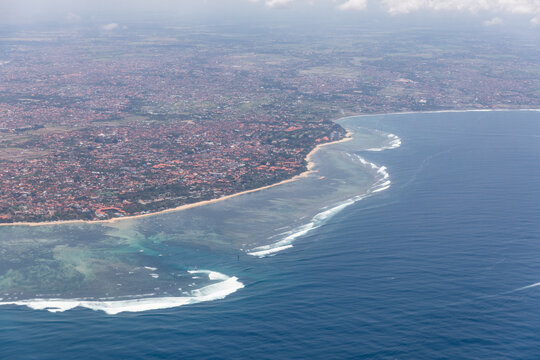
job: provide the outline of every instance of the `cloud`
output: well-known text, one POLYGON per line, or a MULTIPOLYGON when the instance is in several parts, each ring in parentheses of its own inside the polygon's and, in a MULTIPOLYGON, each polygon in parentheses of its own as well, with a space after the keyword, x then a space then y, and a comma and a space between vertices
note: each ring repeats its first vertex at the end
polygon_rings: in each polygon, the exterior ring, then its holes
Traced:
POLYGON ((117 29, 119 26, 119 24, 115 23, 111 23, 102 26, 101 29, 107 31, 111 31, 117 29))
POLYGON ((502 19, 498 17, 495 17, 490 20, 487 20, 483 22, 483 25, 486 26, 492 26, 499 25, 503 23, 503 21, 502 19))
POLYGON ((267 0, 265 3, 266 6, 271 8, 275 8, 284 7, 288 5, 294 1, 292 0, 267 0))
POLYGON ((439 11, 461 11, 476 12, 480 11, 507 12, 515 14, 535 14, 540 13, 540 0, 381 0, 386 7, 389 13, 394 14, 406 14, 423 9, 439 11))
POLYGON ((367 0, 348 0, 337 7, 341 10, 364 10, 367 6, 367 0))
POLYGON ((481 13, 488 13, 495 17, 482 23, 486 26, 502 25, 505 15, 529 15, 531 25, 540 25, 540 0, 245 0, 253 3, 260 3, 269 8, 282 8, 294 4, 301 3, 309 5, 313 5, 325 3, 329 4, 342 11, 362 11, 367 9, 369 3, 375 6, 380 5, 384 11, 392 15, 403 15, 418 12, 461 12, 474 14, 481 13))

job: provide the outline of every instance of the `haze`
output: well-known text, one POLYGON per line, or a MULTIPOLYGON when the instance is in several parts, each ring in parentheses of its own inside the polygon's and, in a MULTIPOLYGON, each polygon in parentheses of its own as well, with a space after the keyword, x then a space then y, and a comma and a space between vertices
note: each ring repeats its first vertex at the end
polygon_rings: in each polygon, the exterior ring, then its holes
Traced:
POLYGON ((93 24, 107 30, 123 29, 121 25, 142 24, 222 23, 313 23, 351 23, 382 24, 394 26, 415 25, 438 27, 462 27, 463 25, 502 28, 507 27, 528 29, 536 31, 540 21, 540 0, 404 0, 243 0, 162 0, 158 1, 140 0, 121 0, 115 1, 95 0, 91 1, 85 0, 74 1, 62 0, 43 1, 33 0, 3 0, 0 4, 0 20, 3 25, 40 25, 45 24, 64 25, 93 24))

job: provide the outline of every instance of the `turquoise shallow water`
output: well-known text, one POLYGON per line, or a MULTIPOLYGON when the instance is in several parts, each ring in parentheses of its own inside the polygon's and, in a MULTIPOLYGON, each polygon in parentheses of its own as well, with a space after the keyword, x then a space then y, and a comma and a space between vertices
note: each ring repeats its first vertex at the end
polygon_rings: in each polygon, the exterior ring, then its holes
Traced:
MULTIPOLYGON (((244 286, 223 299, 167 309, 110 315, 78 307, 58 314, 9 305, 0 308, 0 357, 5 359, 82 358, 116 359, 121 358, 410 358, 421 359, 444 358, 536 358, 539 345, 536 335, 540 329, 538 314, 540 283, 539 199, 540 116, 538 112, 478 112, 373 116, 343 120, 345 124, 399 135, 403 143, 398 149, 377 152, 351 151, 371 163, 386 167, 392 186, 352 204, 293 242, 293 246, 265 259, 247 255, 241 245, 263 246, 284 237, 271 237, 310 223, 314 216, 347 199, 349 185, 356 182, 345 172, 353 167, 344 163, 331 181, 343 182, 333 203, 319 207, 306 203, 303 217, 290 215, 304 210, 290 207, 288 227, 279 230, 248 217, 227 218, 217 216, 212 224, 199 224, 198 236, 189 235, 183 223, 166 216, 133 226, 98 228, 65 227, 52 230, 2 230, 2 251, 10 251, 11 262, 2 261, 3 277, 10 269, 42 269, 35 276, 52 277, 48 283, 58 287, 56 278, 47 271, 57 263, 71 264, 71 272, 58 271, 71 280, 62 291, 76 295, 89 289, 72 289, 79 275, 93 273, 95 280, 84 282, 99 291, 110 285, 112 294, 118 290, 110 280, 110 268, 116 266, 119 279, 124 267, 141 271, 140 281, 126 282, 134 292, 152 285, 152 291, 162 294, 186 285, 186 270, 203 267, 233 277, 244 286), (51 239, 58 242, 57 257, 62 254, 64 260, 49 256, 51 239), (258 227, 266 235, 250 241, 248 234, 258 227), (118 245, 113 252, 108 241, 118 245), (232 240, 236 231, 241 241, 232 240), (97 254, 90 262, 88 253, 97 254)), ((359 166, 357 194, 366 193, 379 178, 369 176, 368 167, 359 166)), ((190 280, 197 275, 202 282, 191 287, 195 288, 224 280, 209 281, 208 274, 189 274, 190 280)), ((230 209, 225 203, 212 214, 230 209)), ((199 219, 210 213, 199 207, 199 219)), ((365 139, 382 139, 372 133, 365 139)))
POLYGON ((291 248, 298 237, 306 234, 321 226, 342 209, 363 198, 388 188, 390 184, 389 175, 384 167, 378 166, 354 154, 358 149, 380 150, 400 145, 397 136, 351 124, 348 128, 354 132, 354 138, 346 143, 337 143, 325 147, 314 155, 315 167, 309 175, 289 183, 198 207, 141 218, 124 219, 113 223, 54 224, 43 226, 7 226, 0 231, 0 304, 25 306, 57 312, 80 306, 113 314, 126 311, 141 311, 179 306, 222 298, 242 288, 243 284, 236 276, 215 270, 233 259, 270 256, 291 248))

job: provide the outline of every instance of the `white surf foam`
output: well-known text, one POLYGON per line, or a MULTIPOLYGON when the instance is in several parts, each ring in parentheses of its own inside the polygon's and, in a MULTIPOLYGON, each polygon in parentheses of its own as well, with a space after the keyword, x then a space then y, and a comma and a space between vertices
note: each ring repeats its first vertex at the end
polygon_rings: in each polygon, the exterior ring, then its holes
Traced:
POLYGON ((380 185, 382 186, 377 188, 373 190, 372 189, 372 193, 375 193, 380 192, 386 190, 390 188, 390 181, 388 181, 380 185))
POLYGON ((361 164, 375 173, 376 180, 370 189, 366 193, 355 196, 320 212, 311 219, 309 223, 302 225, 288 232, 283 233, 283 238, 279 241, 272 244, 260 246, 247 251, 247 254, 261 258, 275 255, 279 252, 293 247, 293 242, 298 238, 321 226, 332 217, 354 203, 363 199, 371 194, 377 193, 389 189, 391 184, 390 176, 385 166, 379 166, 371 162, 356 154, 346 153, 351 160, 360 162, 361 164))
POLYGON ((263 257, 275 255, 275 253, 288 249, 293 247, 292 242, 297 238, 301 236, 306 234, 313 229, 317 227, 315 221, 311 221, 292 230, 284 233, 286 236, 279 241, 275 243, 268 245, 260 246, 253 249, 247 252, 247 254, 252 256, 263 257))
POLYGON ((367 149, 364 151, 377 152, 394 149, 401 147, 402 141, 398 136, 394 134, 388 133, 386 136, 388 140, 388 143, 380 147, 367 149))
POLYGON ((287 245, 281 246, 277 246, 273 247, 270 245, 262 247, 258 247, 254 249, 255 251, 248 252, 247 254, 250 255, 262 258, 262 257, 271 256, 275 255, 275 253, 288 249, 293 247, 292 243, 287 245), (269 247, 267 249, 263 250, 257 250, 265 247, 269 247))
POLYGON ((449 113, 457 113, 480 112, 512 112, 516 111, 529 112, 540 112, 540 108, 523 108, 519 109, 474 109, 452 110, 444 110, 412 111, 396 112, 392 112, 381 114, 361 114, 349 116, 342 118, 338 119, 338 121, 345 120, 350 118, 365 117, 372 117, 394 115, 403 115, 426 114, 449 113))
POLYGON ((25 306, 35 310, 46 310, 50 312, 62 312, 79 307, 85 308, 97 311, 102 311, 110 315, 115 315, 124 312, 138 312, 170 308, 197 303, 222 299, 231 294, 244 287, 237 277, 231 277, 217 272, 206 270, 197 270, 189 273, 202 273, 207 274, 210 280, 220 281, 192 291, 187 296, 175 297, 146 297, 124 300, 96 300, 74 299, 34 299, 4 302, 0 302, 0 305, 10 305, 25 306))
POLYGON ((212 280, 217 280, 224 281, 230 278, 228 276, 221 273, 209 270, 189 270, 191 271, 187 271, 191 274, 204 274, 208 275, 209 279, 212 280))
POLYGON ((287 235, 281 240, 272 244, 257 247, 247 252, 248 255, 256 256, 261 258, 263 257, 272 256, 279 252, 293 247, 292 243, 298 238, 321 226, 329 219, 344 209, 364 197, 362 196, 358 196, 347 200, 317 214, 313 217, 309 223, 300 226, 290 231, 285 233, 287 235))

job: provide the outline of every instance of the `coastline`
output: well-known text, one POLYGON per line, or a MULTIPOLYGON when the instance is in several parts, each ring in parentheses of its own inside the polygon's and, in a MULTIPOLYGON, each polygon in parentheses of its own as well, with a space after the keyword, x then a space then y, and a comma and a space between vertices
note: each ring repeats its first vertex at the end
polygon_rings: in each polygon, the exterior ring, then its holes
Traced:
MULTIPOLYGON (((71 224, 103 224, 120 222, 121 221, 154 216, 167 213, 186 210, 192 208, 206 205, 229 199, 238 196, 256 192, 298 180, 307 176, 313 172, 313 168, 315 164, 311 159, 314 154, 323 147, 352 140, 352 132, 348 130, 344 138, 336 141, 319 144, 306 155, 305 159, 307 163, 307 170, 293 177, 273 184, 240 192, 214 199, 206 200, 154 212, 148 213, 101 220, 83 220, 79 219, 54 221, 34 222, 26 222, 0 223, 0 227, 15 226, 45 226, 71 224)), ((535 112, 540 112, 540 108, 521 108, 517 109, 475 109, 453 110, 437 110, 415 111, 371 113, 369 114, 360 113, 341 117, 332 121, 338 122, 352 117, 390 115, 425 114, 446 113, 479 112, 528 111, 535 112)))
POLYGON ((337 121, 347 119, 353 117, 363 116, 367 117, 371 116, 390 115, 399 115, 422 114, 450 113, 480 112, 511 112, 515 111, 532 112, 540 112, 540 108, 518 108, 514 109, 510 108, 506 108, 502 109, 471 109, 455 110, 451 109, 447 110, 436 110, 414 111, 392 112, 360 113, 343 117, 334 121, 337 121))
POLYGON ((289 179, 286 179, 276 183, 228 195, 213 199, 201 201, 155 212, 143 214, 100 220, 82 220, 78 219, 54 221, 36 222, 26 222, 0 223, 0 227, 15 226, 46 226, 72 224, 101 224, 112 223, 146 217, 154 216, 166 213, 181 211, 218 202, 242 195, 256 192, 298 180, 306 177, 312 173, 315 164, 312 160, 312 156, 323 147, 340 143, 352 140, 352 131, 348 131, 343 139, 316 145, 306 156, 305 160, 307 163, 307 170, 289 179))

